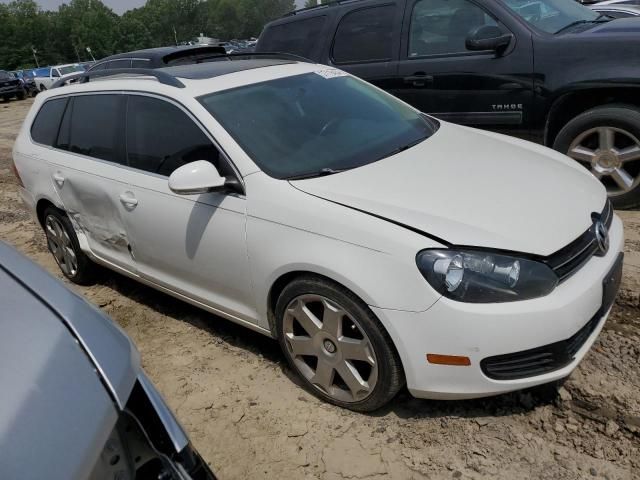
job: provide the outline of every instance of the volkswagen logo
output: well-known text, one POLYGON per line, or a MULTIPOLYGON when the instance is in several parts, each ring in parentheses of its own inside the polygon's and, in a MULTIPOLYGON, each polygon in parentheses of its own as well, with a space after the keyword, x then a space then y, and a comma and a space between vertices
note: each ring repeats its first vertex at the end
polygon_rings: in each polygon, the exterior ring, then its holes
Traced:
POLYGON ((608 231, 605 225, 601 220, 597 220, 594 224, 594 229, 595 237, 599 251, 597 254, 599 256, 603 256, 607 253, 609 246, 609 242, 608 231))

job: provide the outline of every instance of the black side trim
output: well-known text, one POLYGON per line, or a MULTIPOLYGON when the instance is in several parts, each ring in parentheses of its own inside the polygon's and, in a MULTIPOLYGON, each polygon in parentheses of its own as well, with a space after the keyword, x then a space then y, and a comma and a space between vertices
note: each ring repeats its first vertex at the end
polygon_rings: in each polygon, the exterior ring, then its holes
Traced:
POLYGON ((430 113, 430 115, 445 121, 462 124, 485 125, 499 124, 502 125, 520 125, 523 121, 523 115, 521 111, 505 112, 450 112, 430 113))

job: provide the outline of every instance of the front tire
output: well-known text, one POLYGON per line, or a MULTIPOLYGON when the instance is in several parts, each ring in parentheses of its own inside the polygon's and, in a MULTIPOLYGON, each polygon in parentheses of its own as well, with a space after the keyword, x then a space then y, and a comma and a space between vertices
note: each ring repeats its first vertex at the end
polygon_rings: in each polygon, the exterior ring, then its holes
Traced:
POLYGON ((621 209, 633 208, 640 205, 640 110, 632 106, 622 105, 611 105, 592 109, 579 115, 566 124, 557 135, 553 145, 554 149, 566 154, 586 167, 606 186, 607 192, 615 207, 621 209))
POLYGON ((20 100, 24 100, 26 97, 27 96, 25 91, 23 90, 17 94, 17 99, 20 100))
POLYGON ((94 282, 97 267, 84 253, 80 248, 76 234, 67 215, 54 207, 50 207, 45 210, 43 226, 47 240, 48 247, 63 274, 70 280, 75 283, 81 285, 88 285, 94 282))
POLYGON ((404 384, 404 377, 399 357, 388 334, 368 306, 348 290, 324 278, 310 275, 296 279, 284 288, 276 303, 276 333, 282 349, 290 365, 299 375, 306 389, 323 400, 354 411, 369 412, 378 409, 390 401, 404 384))

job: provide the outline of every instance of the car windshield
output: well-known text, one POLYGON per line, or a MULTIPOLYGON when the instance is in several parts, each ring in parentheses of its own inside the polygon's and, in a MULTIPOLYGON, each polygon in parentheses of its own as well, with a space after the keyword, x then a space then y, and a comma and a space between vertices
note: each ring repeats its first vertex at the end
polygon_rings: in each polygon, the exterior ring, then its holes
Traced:
POLYGON ((316 72, 287 77, 209 94, 200 98, 201 103, 222 125, 264 172, 276 178, 288 179, 320 176, 369 164, 407 148, 429 137, 435 130, 436 124, 402 102, 362 81, 332 68, 316 72))
POLYGON ((58 69, 60 73, 61 76, 79 72, 84 72, 84 68, 82 66, 78 65, 72 65, 68 66, 60 67, 58 69))
POLYGON ((519 16, 532 26, 549 33, 557 33, 572 25, 584 24, 593 22, 597 20, 600 14, 572 0, 502 0, 506 5, 519 16))

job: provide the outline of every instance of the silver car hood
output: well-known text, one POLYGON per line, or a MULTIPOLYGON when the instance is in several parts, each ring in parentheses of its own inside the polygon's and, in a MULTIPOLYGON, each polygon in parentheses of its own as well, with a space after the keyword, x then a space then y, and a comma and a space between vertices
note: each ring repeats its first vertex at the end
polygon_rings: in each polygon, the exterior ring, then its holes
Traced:
MULTIPOLYGON (((127 336, 112 320, 80 296, 67 289, 63 284, 34 263, 27 260, 11 247, 0 241, 0 257, 3 269, 34 294, 42 300, 64 324, 77 340, 97 370, 103 383, 108 389, 120 408, 124 408, 138 376, 142 372, 139 353, 127 336)), ((2 312, 0 312, 0 324, 9 319, 2 320, 2 312)))
POLYGON ((592 224, 591 213, 603 211, 606 200, 606 190, 588 171, 563 155, 542 146, 505 136, 442 122, 440 129, 430 138, 404 152, 368 165, 333 175, 290 182, 294 187, 309 194, 418 230, 450 245, 485 247, 547 256, 559 250, 584 233, 592 224))

